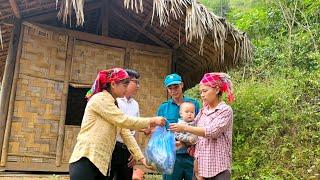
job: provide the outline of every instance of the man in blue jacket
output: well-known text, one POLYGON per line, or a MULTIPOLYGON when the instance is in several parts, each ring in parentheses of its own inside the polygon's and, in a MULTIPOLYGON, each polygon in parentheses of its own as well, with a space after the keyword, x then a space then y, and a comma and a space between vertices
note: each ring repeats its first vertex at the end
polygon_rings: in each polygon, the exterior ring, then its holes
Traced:
MULTIPOLYGON (((164 85, 167 89, 170 99, 162 103, 158 109, 157 114, 158 116, 162 116, 166 118, 168 123, 172 123, 177 123, 180 116, 179 114, 180 106, 183 102, 192 102, 195 106, 195 113, 198 114, 199 110, 199 103, 197 100, 187 97, 183 96, 183 84, 181 76, 177 74, 171 74, 167 75, 164 81, 164 85)), ((187 180, 191 180, 193 175, 193 157, 189 156, 186 148, 182 148, 177 150, 176 159, 173 172, 171 175, 163 175, 163 180, 180 180, 184 179, 187 180)))

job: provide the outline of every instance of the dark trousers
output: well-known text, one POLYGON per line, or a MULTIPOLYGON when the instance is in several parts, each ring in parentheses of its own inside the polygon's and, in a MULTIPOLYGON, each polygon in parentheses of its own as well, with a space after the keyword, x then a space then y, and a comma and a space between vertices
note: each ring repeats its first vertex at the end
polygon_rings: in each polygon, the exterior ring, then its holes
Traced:
POLYGON ((113 180, 111 179, 120 180, 132 180, 133 168, 129 168, 128 165, 128 160, 130 156, 131 155, 126 146, 122 143, 117 142, 114 150, 112 155, 111 168, 110 175, 108 178, 108 180, 113 180))
POLYGON ((231 175, 229 171, 227 170, 226 170, 222 172, 213 177, 209 178, 203 178, 206 180, 229 180, 231 179, 231 175))
POLYGON ((106 178, 99 170, 88 158, 84 157, 81 158, 81 159, 75 162, 70 164, 69 166, 70 180, 105 180, 106 178))
POLYGON ((174 166, 173 173, 169 175, 164 174, 163 176, 163 180, 183 180, 181 179, 188 180, 192 180, 193 176, 193 169, 194 165, 193 164, 194 158, 190 156, 186 153, 182 154, 176 154, 176 160, 174 166))

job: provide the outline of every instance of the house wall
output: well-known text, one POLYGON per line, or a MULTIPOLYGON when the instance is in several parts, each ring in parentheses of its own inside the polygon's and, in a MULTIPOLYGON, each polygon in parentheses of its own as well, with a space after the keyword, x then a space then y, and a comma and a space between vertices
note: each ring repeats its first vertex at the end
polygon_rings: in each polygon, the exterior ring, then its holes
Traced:
MULTIPOLYGON (((66 77, 67 71, 68 38, 70 38, 70 34, 63 34, 32 26, 25 26, 18 78, 16 95, 13 106, 14 111, 12 116, 8 148, 7 154, 1 154, 7 158, 5 169, 10 170, 43 171, 68 171, 68 162, 78 134, 81 126, 65 125, 62 133, 58 123, 63 121, 61 115, 65 110, 61 108, 65 106, 64 101, 66 90, 65 85, 69 85, 76 84, 80 86, 87 86, 92 84, 99 70, 106 69, 113 67, 122 67, 126 66, 137 70, 141 73, 141 85, 139 94, 136 98, 140 105, 141 113, 144 116, 151 116, 155 114, 158 105, 166 99, 166 92, 162 85, 163 79, 170 69, 171 61, 171 54, 167 53, 137 49, 133 47, 115 47, 84 41, 78 38, 73 43, 72 59, 70 72, 70 77, 66 77), (59 134, 63 134, 63 147, 61 155, 61 162, 57 163, 57 156, 59 156, 58 139, 59 134)), ((146 140, 144 135, 138 134, 137 139, 139 144, 144 147, 146 140)))

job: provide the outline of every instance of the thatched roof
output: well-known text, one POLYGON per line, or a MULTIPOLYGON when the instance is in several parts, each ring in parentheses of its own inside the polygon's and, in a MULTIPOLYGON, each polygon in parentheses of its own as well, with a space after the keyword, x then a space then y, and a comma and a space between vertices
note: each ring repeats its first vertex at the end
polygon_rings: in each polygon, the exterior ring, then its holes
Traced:
POLYGON ((0 23, 4 48, 0 52, 0 76, 2 76, 4 66, 12 27, 9 20, 14 17, 56 26, 64 26, 68 28, 95 34, 103 34, 101 25, 105 18, 104 12, 108 11, 108 18, 109 25, 108 36, 115 38, 159 46, 172 49, 174 53, 174 59, 175 71, 179 73, 184 77, 187 87, 195 84, 201 77, 204 72, 213 71, 222 71, 239 64, 251 58, 252 50, 251 44, 245 33, 240 32, 222 18, 210 12, 202 5, 193 0, 85 0, 64 0, 60 1, 44 0, 0 0, 0 23), (61 23, 61 21, 66 22, 66 26, 61 23), (57 21, 57 15, 61 19, 57 21))

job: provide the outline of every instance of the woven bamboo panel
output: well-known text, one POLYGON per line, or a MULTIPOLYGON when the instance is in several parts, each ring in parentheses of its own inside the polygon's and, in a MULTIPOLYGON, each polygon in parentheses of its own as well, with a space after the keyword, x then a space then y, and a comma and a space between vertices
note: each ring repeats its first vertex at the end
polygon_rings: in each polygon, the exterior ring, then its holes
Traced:
MULTIPOLYGON (((163 87, 163 81, 165 76, 169 73, 169 69, 170 55, 152 53, 150 52, 146 52, 142 51, 132 50, 130 53, 130 59, 129 64, 130 68, 137 70, 141 74, 140 81, 140 88, 138 93, 135 98, 139 104, 141 116, 154 116, 156 113, 158 107, 162 102, 166 100, 166 91, 163 87)), ((144 149, 147 139, 143 133, 138 133, 136 138, 140 146, 144 149)))
POLYGON ((20 62, 20 73, 27 74, 32 76, 41 77, 58 80, 63 80, 64 78, 65 65, 66 53, 66 48, 67 36, 60 35, 52 32, 41 29, 37 29, 25 26, 22 50, 20 62))
POLYGON ((80 127, 78 126, 72 126, 67 125, 66 124, 65 129, 64 145, 63 148, 62 163, 68 163, 69 160, 72 152, 74 148, 76 141, 77 136, 80 130, 80 127))
POLYGON ((124 57, 125 51, 124 49, 111 47, 80 41, 76 41, 75 50, 73 58, 71 76, 71 81, 84 84, 92 84, 95 79, 97 75, 98 71, 115 67, 124 67, 124 57))
POLYGON ((63 87, 63 83, 45 79, 32 77, 26 75, 20 74, 17 84, 16 98, 14 104, 14 111, 12 119, 12 124, 10 137, 8 154, 14 156, 9 156, 8 161, 19 162, 19 161, 28 162, 48 162, 48 159, 54 159, 55 157, 58 132, 58 126, 60 118, 61 102, 63 87))

